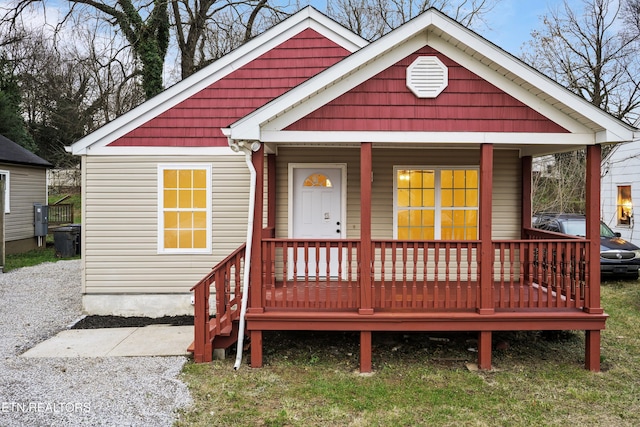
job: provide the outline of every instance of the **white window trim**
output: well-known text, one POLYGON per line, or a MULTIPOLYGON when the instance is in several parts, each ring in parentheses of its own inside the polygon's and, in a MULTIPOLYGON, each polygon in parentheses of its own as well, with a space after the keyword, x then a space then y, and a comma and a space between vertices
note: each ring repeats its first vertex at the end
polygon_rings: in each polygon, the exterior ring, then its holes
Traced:
MULTIPOLYGON (((478 193, 480 190, 479 186, 480 184, 479 168, 477 165, 469 166, 430 166, 408 165, 394 165, 393 172, 393 239, 398 240, 398 212, 399 208, 397 204, 397 196, 398 186, 397 180, 398 170, 432 170, 436 172, 435 177, 435 188, 434 227, 434 240, 441 240, 441 216, 442 206, 440 205, 441 195, 441 182, 440 171, 445 170, 476 170, 478 173, 478 193)), ((476 207, 479 219, 480 200, 476 207)), ((453 210, 462 209, 464 208, 451 208, 453 210)), ((480 226, 478 222, 478 231, 480 226)), ((470 209, 465 207, 464 209, 470 209)))
POLYGON ((615 192, 615 200, 614 204, 615 214, 615 220, 616 224, 615 227, 625 229, 633 228, 634 224, 633 211, 634 211, 633 206, 633 187, 632 182, 624 182, 622 183, 616 183, 615 192), (629 187, 631 197, 632 209, 629 224, 621 224, 620 221, 619 209, 620 205, 618 204, 619 200, 620 191, 620 187, 625 187, 625 186, 629 187))
POLYGON ((5 186, 5 207, 4 209, 6 214, 10 213, 10 171, 6 170, 0 170, 0 175, 4 176, 5 186))
POLYGON ((212 254, 212 199, 212 168, 211 164, 202 164, 194 163, 184 164, 158 164, 157 175, 158 186, 157 191, 158 204, 157 209, 157 219, 158 227, 157 231, 158 239, 158 246, 157 248, 158 254, 212 254), (190 170, 199 169, 204 169, 206 173, 207 186, 206 191, 206 221, 207 225, 206 236, 206 247, 201 249, 187 248, 188 249, 174 248, 164 248, 164 211, 163 207, 164 203, 164 169, 190 170))

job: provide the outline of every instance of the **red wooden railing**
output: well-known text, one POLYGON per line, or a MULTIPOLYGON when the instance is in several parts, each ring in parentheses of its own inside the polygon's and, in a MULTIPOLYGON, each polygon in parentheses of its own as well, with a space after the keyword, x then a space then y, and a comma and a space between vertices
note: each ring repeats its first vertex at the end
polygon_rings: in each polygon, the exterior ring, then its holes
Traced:
POLYGON ((532 240, 498 241, 493 242, 494 254, 494 283, 496 287, 496 308, 568 308, 583 307, 588 285, 587 279, 588 273, 587 240, 566 239, 562 240, 532 240))
POLYGON ((232 333, 233 323, 239 316, 241 301, 242 274, 245 262, 245 245, 243 244, 231 254, 213 268, 210 273, 201 280, 190 290, 194 292, 194 342, 193 353, 195 362, 207 362, 212 360, 213 342, 217 336, 228 335, 232 333), (209 301, 212 286, 214 286, 216 303, 215 318, 211 317, 209 301))
POLYGON ((411 241, 377 240, 372 242, 373 256, 371 273, 375 289, 373 299, 374 309, 449 309, 472 308, 476 307, 476 298, 479 267, 479 241, 411 241))
POLYGON ((360 242, 356 240, 313 240, 291 239, 263 239, 262 252, 263 256, 262 275, 262 307, 268 308, 272 307, 306 309, 357 309, 360 304, 360 278, 359 263, 360 242))
MULTIPOLYGON (((489 266, 493 283, 489 286, 480 286, 481 268, 481 241, 416 241, 372 240, 371 245, 372 262, 367 266, 361 265, 361 240, 313 240, 272 238, 270 229, 263 233, 262 246, 261 283, 251 283, 252 287, 258 286, 260 291, 253 294, 251 306, 271 310, 357 311, 362 308, 363 295, 370 299, 374 311, 471 311, 483 309, 481 301, 493 303, 490 309, 525 310, 579 309, 588 306, 590 264, 588 240, 530 229, 524 231, 527 239, 490 242, 493 258, 489 266), (364 274, 370 276, 370 288, 362 288, 364 274)), ((218 336, 228 333, 239 316, 242 275, 245 264, 245 248, 244 244, 221 262, 192 289, 195 293, 195 327, 194 360, 209 361, 218 336), (212 286, 216 287, 216 318, 210 317, 209 300, 212 286)))

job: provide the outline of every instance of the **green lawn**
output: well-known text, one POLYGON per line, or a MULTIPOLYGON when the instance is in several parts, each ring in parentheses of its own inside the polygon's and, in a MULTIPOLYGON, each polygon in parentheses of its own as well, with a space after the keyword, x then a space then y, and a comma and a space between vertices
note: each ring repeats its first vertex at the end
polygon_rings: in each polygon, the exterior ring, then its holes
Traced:
POLYGON ((473 371, 473 365, 476 361, 475 336, 471 334, 442 335, 430 334, 374 334, 374 374, 361 376, 358 372, 358 336, 351 334, 268 333, 264 338, 264 368, 252 369, 245 363, 237 372, 232 369, 234 355, 208 364, 186 364, 182 377, 190 387, 195 402, 190 410, 183 413, 177 426, 419 426, 552 426, 578 425, 640 426, 640 281, 616 281, 603 283, 602 294, 603 307, 610 316, 602 336, 602 373, 592 373, 584 369, 584 334, 580 332, 549 334, 530 332, 494 334, 494 341, 501 349, 493 350, 493 371, 473 371))

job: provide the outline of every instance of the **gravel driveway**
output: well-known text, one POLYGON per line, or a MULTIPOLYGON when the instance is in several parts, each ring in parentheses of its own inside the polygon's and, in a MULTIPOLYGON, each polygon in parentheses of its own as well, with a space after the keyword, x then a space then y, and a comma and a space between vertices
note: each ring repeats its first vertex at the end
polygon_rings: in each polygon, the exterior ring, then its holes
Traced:
POLYGON ((23 358, 18 355, 73 324, 81 315, 81 260, 70 260, 19 269, 0 275, 0 426, 48 426, 52 425, 75 426, 170 426, 177 418, 177 410, 188 406, 191 400, 187 387, 179 379, 180 372, 187 359, 183 357, 35 358, 23 358))

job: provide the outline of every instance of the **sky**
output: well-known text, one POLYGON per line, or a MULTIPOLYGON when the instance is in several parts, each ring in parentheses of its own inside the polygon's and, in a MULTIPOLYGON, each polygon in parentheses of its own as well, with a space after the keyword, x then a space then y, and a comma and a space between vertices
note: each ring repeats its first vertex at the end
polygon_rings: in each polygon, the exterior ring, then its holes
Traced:
MULTIPOLYGON (((541 27, 540 17, 552 8, 563 6, 563 0, 496 0, 497 5, 486 17, 487 26, 475 29, 478 33, 503 49, 517 56, 519 55, 522 45, 529 40, 531 31, 541 27)), ((49 0, 47 10, 47 21, 56 23, 58 10, 54 6, 60 0, 49 0)), ((326 12, 326 0, 306 0, 322 12, 326 12)), ((579 7, 583 0, 566 0, 575 7, 579 7)), ((44 16, 36 16, 34 21, 43 25, 44 16)), ((0 6, 6 7, 7 0, 0 0, 0 6)), ((37 15, 42 14, 42 9, 38 9, 37 15)), ((299 3, 305 4, 304 0, 299 3)))
MULTIPOLYGON (((524 43, 531 39, 530 34, 533 29, 540 28, 540 17, 551 9, 562 6, 564 0, 498 0, 498 4, 486 18, 487 24, 490 28, 480 28, 476 31, 481 35, 508 52, 518 56, 524 43)), ((311 0, 311 4, 322 12, 326 12, 326 0, 311 0)), ((582 0, 566 0, 574 7, 580 7, 582 0)))
POLYGON ((487 24, 491 27, 488 29, 483 29, 477 30, 481 35, 503 49, 515 55, 519 54, 522 46, 526 42, 531 39, 531 31, 541 27, 540 21, 540 17, 548 11, 550 7, 560 6, 563 0, 502 0, 500 4, 493 10, 487 18, 487 24))

